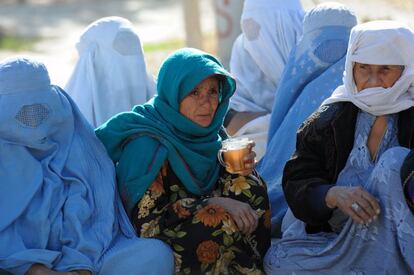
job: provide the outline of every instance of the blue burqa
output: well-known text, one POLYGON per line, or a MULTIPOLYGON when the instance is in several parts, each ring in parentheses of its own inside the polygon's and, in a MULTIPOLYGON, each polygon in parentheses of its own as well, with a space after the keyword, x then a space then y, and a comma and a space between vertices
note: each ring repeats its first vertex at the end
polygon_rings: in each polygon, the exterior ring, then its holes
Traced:
MULTIPOLYGON (((0 268, 15 274, 24 274, 35 262, 57 271, 64 271, 84 269, 89 270, 94 274, 98 273, 105 260, 111 261, 118 251, 125 250, 126 246, 138 241, 124 211, 116 190, 114 167, 103 146, 96 137, 92 128, 81 114, 75 104, 59 87, 51 85, 47 71, 43 64, 23 58, 14 58, 0 63, 0 210, 0 268)), ((139 257, 134 255, 135 263, 139 257)))
POLYGON ((296 143, 296 131, 300 125, 311 113, 315 111, 324 100, 331 95, 335 88, 342 83, 346 51, 351 27, 339 26, 325 26, 304 34, 297 46, 293 48, 281 79, 279 87, 276 93, 270 125, 266 153, 259 164, 258 171, 267 182, 272 211, 272 222, 273 234, 279 235, 278 229, 287 208, 281 185, 281 180, 285 162, 290 158, 294 151, 296 143))

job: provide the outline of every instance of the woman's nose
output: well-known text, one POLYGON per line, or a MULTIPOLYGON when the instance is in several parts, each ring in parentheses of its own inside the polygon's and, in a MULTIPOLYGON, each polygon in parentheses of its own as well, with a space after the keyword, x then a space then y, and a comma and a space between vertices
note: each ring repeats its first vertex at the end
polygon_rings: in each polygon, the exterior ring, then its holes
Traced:
POLYGON ((368 88, 381 87, 382 85, 380 76, 376 73, 371 73, 368 78, 368 79, 366 83, 366 87, 364 88, 368 88))
POLYGON ((198 103, 201 105, 203 105, 210 102, 210 98, 208 94, 200 94, 198 97, 198 103))

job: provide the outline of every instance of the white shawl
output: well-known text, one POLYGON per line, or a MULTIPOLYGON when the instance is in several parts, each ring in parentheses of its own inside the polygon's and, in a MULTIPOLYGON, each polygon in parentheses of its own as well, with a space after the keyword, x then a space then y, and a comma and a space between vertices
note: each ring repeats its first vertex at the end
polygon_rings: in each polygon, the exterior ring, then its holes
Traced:
POLYGON ((327 104, 342 101, 350 101, 361 109, 376 116, 397 113, 414 106, 414 33, 409 27, 401 23, 392 21, 374 21, 362 24, 356 26, 352 29, 346 58, 345 71, 343 79, 344 85, 339 86, 330 97, 322 103, 327 104), (364 89, 358 93, 353 78, 353 68, 354 62, 379 65, 404 65, 404 70, 401 76, 393 86, 389 88, 376 87, 364 89))

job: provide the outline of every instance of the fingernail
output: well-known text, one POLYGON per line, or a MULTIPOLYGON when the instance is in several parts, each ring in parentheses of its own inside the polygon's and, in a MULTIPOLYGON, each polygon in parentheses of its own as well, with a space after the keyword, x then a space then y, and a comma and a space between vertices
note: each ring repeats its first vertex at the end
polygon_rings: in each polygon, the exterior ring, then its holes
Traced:
POLYGON ((368 222, 368 224, 372 223, 372 219, 369 219, 368 222))
POLYGON ((380 212, 379 208, 378 210, 377 208, 376 213, 379 214, 380 212))

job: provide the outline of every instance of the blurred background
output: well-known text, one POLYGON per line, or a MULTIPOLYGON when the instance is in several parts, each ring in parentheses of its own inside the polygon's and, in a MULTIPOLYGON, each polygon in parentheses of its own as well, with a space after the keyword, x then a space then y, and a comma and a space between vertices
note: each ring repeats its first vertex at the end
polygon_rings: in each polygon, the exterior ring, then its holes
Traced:
MULTIPOLYGON (((77 59, 75 45, 83 29, 92 22, 104 16, 119 16, 124 17, 133 23, 142 41, 148 68, 151 73, 156 75, 160 64, 167 55, 176 49, 185 46, 197 47, 219 56, 223 63, 227 66, 233 41, 241 31, 239 22, 243 4, 243 0, 0 0, 0 59, 16 55, 28 55, 45 63, 48 68, 53 83, 64 86, 70 74, 77 59)), ((360 22, 377 19, 390 19, 402 21, 414 28, 414 0, 336 0, 347 5, 355 11, 360 22)), ((303 8, 307 10, 322 2, 328 2, 321 0, 302 0, 303 8)))

